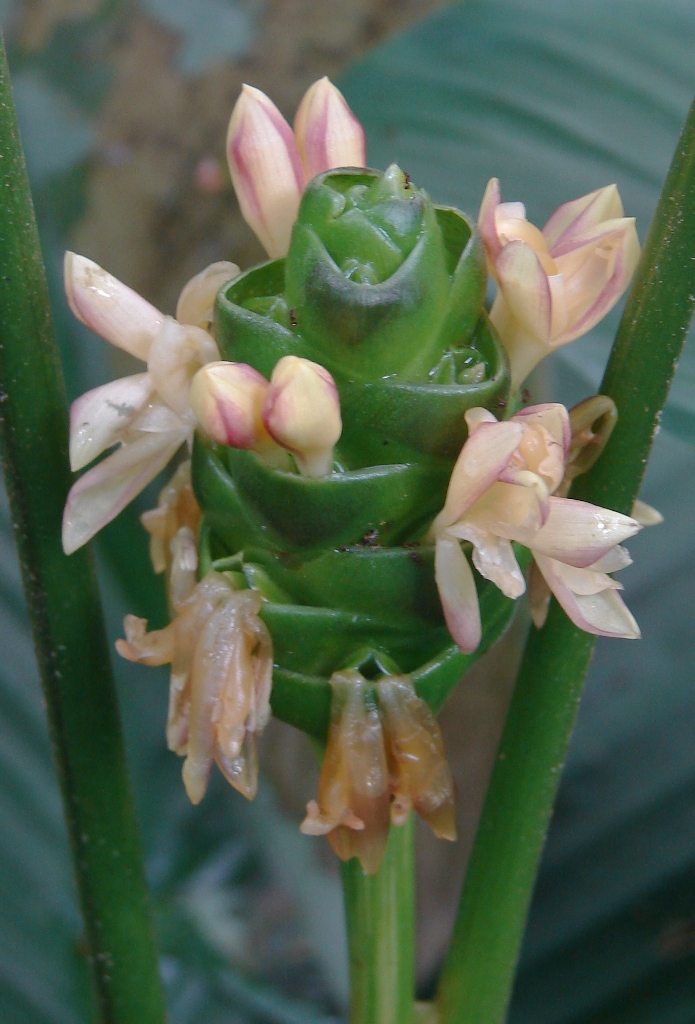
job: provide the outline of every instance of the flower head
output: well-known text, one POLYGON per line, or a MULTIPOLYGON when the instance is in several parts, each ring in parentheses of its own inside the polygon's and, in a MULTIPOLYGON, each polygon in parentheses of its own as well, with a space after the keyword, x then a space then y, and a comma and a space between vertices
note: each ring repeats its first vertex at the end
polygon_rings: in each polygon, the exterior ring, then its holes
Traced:
POLYGON ((147 372, 123 378, 89 391, 72 403, 70 415, 70 459, 73 472, 83 468, 108 449, 118 445, 118 449, 82 476, 73 486, 67 498, 63 522, 63 545, 67 554, 75 551, 111 520, 165 467, 181 445, 191 440, 195 421, 189 400, 190 381, 198 368, 220 356, 214 338, 197 324, 205 321, 211 301, 211 279, 218 288, 220 278, 238 272, 233 264, 218 265, 215 275, 200 275, 184 289, 183 315, 192 315, 198 323, 181 323, 160 313, 136 293, 88 259, 69 252, 65 256, 65 289, 72 311, 86 325, 114 345, 147 362, 147 372))
POLYGON ((536 566, 570 619, 580 628, 595 634, 631 638, 640 636, 637 624, 617 593, 622 586, 607 575, 629 564, 630 560, 620 543, 640 530, 640 523, 630 517, 583 502, 552 495, 564 478, 565 459, 571 443, 568 411, 561 405, 551 404, 526 408, 505 422, 499 422, 484 408, 466 412, 469 433, 450 480, 445 506, 432 525, 431 534, 436 541, 435 572, 447 624, 454 640, 466 653, 475 649, 480 641, 481 626, 474 578, 458 542, 463 539, 473 544, 473 563, 480 574, 500 588, 507 597, 518 598, 526 589, 512 546, 513 540, 531 549, 536 566))
POLYGON ((297 112, 294 132, 275 105, 262 91, 245 84, 232 113, 227 136, 227 154, 232 180, 244 218, 254 231, 271 257, 276 258, 286 255, 301 196, 308 181, 320 172, 342 166, 364 166, 366 162, 364 132, 340 92, 324 77, 307 91, 297 112))
POLYGON ((257 790, 256 736, 269 720, 272 676, 272 643, 266 627, 258 615, 263 599, 251 590, 237 591, 223 574, 211 571, 178 607, 176 618, 164 629, 146 633, 146 620, 130 615, 123 620, 126 639, 116 641, 117 652, 128 660, 154 666, 171 663, 170 694, 167 739, 169 748, 186 758, 183 768, 184 786, 192 803, 197 804, 204 796, 214 760, 230 784, 251 800, 257 790))
POLYGON ((625 291, 639 259, 639 244, 633 218, 625 218, 616 185, 605 187, 559 207, 541 230, 527 221, 523 203, 503 203, 498 179, 489 182, 481 205, 478 222, 486 250, 489 269, 499 288, 490 314, 510 357, 513 387, 517 387, 545 355, 585 334, 603 318, 625 291))

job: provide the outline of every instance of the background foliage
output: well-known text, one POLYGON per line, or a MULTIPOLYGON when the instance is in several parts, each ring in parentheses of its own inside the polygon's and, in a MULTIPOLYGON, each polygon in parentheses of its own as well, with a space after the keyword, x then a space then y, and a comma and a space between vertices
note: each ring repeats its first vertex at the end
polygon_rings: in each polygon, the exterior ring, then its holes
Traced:
MULTIPOLYGON (((643 494, 666 514, 667 523, 631 544, 637 563, 625 576, 628 602, 644 629, 641 643, 599 642, 538 884, 511 1019, 530 1024, 690 1022, 695 992, 695 781, 692 613, 695 545, 690 516, 695 475, 695 345, 689 340, 643 494)), ((371 163, 380 167, 395 159, 440 202, 451 202, 475 214, 487 177, 499 175, 506 198, 526 200, 530 218, 540 223, 560 202, 614 180, 643 237, 695 84, 695 11, 686 0, 472 0, 440 11, 370 54, 341 80, 347 98, 366 126, 371 163)), ((189 809, 179 783, 179 764, 162 747, 166 696, 162 677, 118 666, 133 772, 162 935, 163 962, 174 1022, 315 1021, 337 1012, 344 992, 338 887, 320 863, 320 852, 276 810, 268 789, 249 807, 219 783, 198 810, 189 809)), ((4 656, 0 668, 1 804, 6 827, 0 833, 0 1008, 7 1024, 88 1020, 89 998, 66 846, 6 512, 0 535, 0 624, 4 656)), ((37 201, 71 395, 112 375, 106 352, 70 322, 59 294, 59 250, 95 229, 95 191, 108 170, 119 217, 138 218, 138 206, 122 206, 130 159, 104 136, 104 117, 123 67, 93 61, 111 31, 143 16, 143 8, 83 2, 80 17, 46 22, 37 46, 28 44, 25 11, 4 3, 3 19, 25 18, 13 50, 18 105, 37 201), (111 172, 124 159, 124 178, 111 172)), ((210 0, 206 18, 192 18, 185 0, 147 0, 145 16, 173 35, 167 60, 192 90, 210 86, 209 61, 241 61, 242 74, 261 86, 243 57, 264 25, 261 5, 210 0)), ((110 530, 101 554, 112 636, 126 607, 157 620, 163 612, 148 590, 144 540, 131 516, 110 530)), ((535 385, 569 404, 597 386, 616 318, 563 351, 535 385)), ((214 234, 216 250, 194 249, 200 264, 188 268, 175 246, 172 274, 185 277, 213 258, 255 258, 231 213, 226 232, 214 234)), ((190 233, 204 231, 218 204, 232 204, 226 187, 191 209, 190 233)), ((149 297, 164 304, 168 292, 155 275, 145 282, 149 297)), ((131 158, 141 170, 147 160, 131 141, 131 158)), ((166 224, 154 217, 148 228, 166 239, 166 224)), ((121 272, 104 253, 87 252, 121 272)), ((223 126, 232 102, 215 115, 223 126)), ((139 285, 137 260, 128 283, 139 285)))

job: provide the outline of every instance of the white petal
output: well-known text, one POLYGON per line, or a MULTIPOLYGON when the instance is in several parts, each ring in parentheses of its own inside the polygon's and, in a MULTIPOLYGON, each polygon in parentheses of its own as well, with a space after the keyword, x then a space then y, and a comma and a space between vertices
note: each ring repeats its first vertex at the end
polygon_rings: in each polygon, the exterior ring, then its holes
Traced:
POLYGON ((647 526, 658 525, 664 521, 664 517, 654 508, 639 499, 636 499, 631 510, 631 516, 642 526, 647 526))
POLYGON ((596 562, 587 567, 592 570, 597 572, 610 573, 617 572, 633 563, 628 550, 620 545, 616 545, 596 562))
POLYGON ((606 220, 623 217, 623 207, 616 185, 612 184, 601 189, 592 192, 580 198, 561 205, 551 216, 541 231, 553 256, 555 248, 581 233, 594 228, 606 220))
POLYGON ((432 528, 433 535, 443 527, 448 526, 460 519, 465 513, 494 482, 508 463, 523 435, 523 428, 520 423, 508 422, 481 423, 466 441, 455 465, 449 485, 444 508, 436 518, 432 528))
POLYGON ((177 433, 151 433, 139 435, 137 439, 129 442, 86 473, 74 484, 68 496, 63 517, 63 546, 66 554, 70 554, 88 541, 120 512, 164 468, 187 437, 189 428, 183 426, 177 433))
MULTIPOLYGON (((481 575, 495 584, 505 596, 515 599, 522 595, 526 589, 525 580, 520 570, 510 542, 489 532, 477 529, 471 524, 464 521, 456 525, 455 536, 469 541, 474 545, 473 562, 476 568, 481 575)), ((453 529, 448 533, 453 534, 453 529)))
POLYGON ((604 572, 595 570, 591 568, 579 568, 555 560, 554 570, 576 596, 592 596, 607 590, 623 590, 622 584, 612 578, 604 572))
POLYGON ((179 416, 192 416, 189 397, 191 381, 198 369, 210 362, 219 360, 219 353, 215 341, 206 331, 194 326, 178 324, 172 317, 166 317, 151 347, 148 362, 148 371, 159 396, 179 416))
POLYGON ((570 620, 579 628, 594 635, 611 636, 631 639, 640 637, 639 627, 617 592, 613 589, 604 590, 598 593, 586 596, 575 594, 567 584, 556 560, 542 556, 536 556, 537 564, 550 588, 570 620))
POLYGON ((70 409, 70 462, 73 472, 83 468, 104 451, 118 442, 123 431, 128 428, 151 399, 153 392, 153 386, 147 372, 117 380, 89 391, 73 402, 70 409))
POLYGON ((529 544, 533 551, 579 567, 589 567, 616 545, 639 532, 641 527, 634 519, 617 512, 572 499, 553 497, 549 498, 550 509, 548 519, 529 544))
POLYGON ((179 297, 176 310, 176 319, 180 324, 196 326, 206 330, 213 320, 214 306, 216 297, 221 288, 239 275, 240 269, 235 263, 221 261, 212 264, 191 279, 184 287, 179 297))
POLYGON ((567 408, 559 403, 545 403, 527 407, 521 410, 512 417, 512 421, 519 421, 525 424, 537 423, 549 432, 555 441, 562 445, 564 452, 568 451, 571 441, 571 432, 569 414, 567 408))
POLYGON ((73 313, 84 324, 107 341, 145 362, 150 346, 163 320, 162 314, 143 298, 92 261, 71 252, 66 252, 64 264, 64 281, 67 300, 73 313))
MULTIPOLYGON (((551 335, 551 299, 548 276, 542 266, 538 255, 531 246, 521 240, 513 240, 504 247, 496 262, 496 268, 500 289, 513 316, 529 335, 542 344, 549 344, 551 335)), ((504 335, 501 340, 506 344, 504 335)))
POLYGON ((477 593, 471 568, 461 549, 458 540, 443 536, 437 539, 435 553, 435 576, 447 626, 454 641, 462 652, 470 653, 478 647, 482 633, 477 593))

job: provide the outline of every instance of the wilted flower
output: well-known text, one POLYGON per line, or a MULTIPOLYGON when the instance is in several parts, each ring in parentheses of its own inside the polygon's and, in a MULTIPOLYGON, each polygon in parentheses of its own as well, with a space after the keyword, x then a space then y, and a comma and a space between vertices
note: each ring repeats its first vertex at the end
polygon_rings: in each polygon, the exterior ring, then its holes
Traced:
POLYGON ((227 136, 227 153, 231 176, 244 218, 254 231, 272 258, 286 255, 301 196, 307 182, 317 174, 335 167, 348 166, 363 167, 366 162, 364 132, 340 92, 324 77, 307 91, 297 112, 294 132, 271 100, 261 90, 245 85, 232 113, 227 136))
POLYGON ((525 206, 521 203, 502 203, 499 180, 493 177, 489 182, 481 205, 478 222, 486 249, 489 269, 498 286, 498 293, 491 311, 491 320, 499 332, 510 357, 513 387, 517 387, 545 355, 585 334, 603 318, 625 291, 639 259, 639 244, 633 218, 625 218, 616 185, 605 187, 559 207, 541 231, 526 220, 525 206))
POLYGON ((197 535, 201 512, 194 495, 191 483, 191 464, 189 459, 180 464, 172 477, 160 492, 157 507, 142 514, 140 520, 150 536, 150 556, 155 574, 166 573, 169 602, 172 610, 176 610, 195 587, 198 563, 197 546, 197 535))
POLYGON ((454 783, 445 758, 439 725, 427 706, 415 693, 411 680, 406 676, 387 676, 375 683, 378 706, 369 695, 370 685, 358 671, 346 670, 332 676, 333 699, 328 741, 319 780, 318 801, 310 801, 300 831, 312 835, 327 835, 337 855, 344 861, 357 856, 365 872, 373 875, 380 865, 388 838, 389 820, 396 826, 404 825, 412 808, 421 815, 439 837, 455 840, 454 801, 454 783))
POLYGON ((455 815, 455 790, 453 778, 446 759, 439 725, 426 703, 416 695, 411 679, 407 676, 388 676, 379 681, 376 686, 384 734, 393 800, 391 804, 391 819, 394 825, 404 825, 412 808, 424 819, 438 837, 452 840, 456 838, 455 815))
POLYGON ((333 377, 324 367, 309 360, 287 355, 277 363, 273 371, 263 406, 263 420, 268 431, 274 440, 292 453, 300 473, 310 477, 321 477, 331 472, 333 461, 333 451, 342 431, 339 396, 333 377))
MULTIPOLYGON (((220 357, 213 337, 196 324, 181 323, 160 313, 145 300, 90 260, 69 252, 65 256, 65 289, 72 312, 87 326, 112 344, 147 362, 147 372, 123 378, 89 391, 72 403, 70 418, 70 459, 73 472, 83 468, 109 448, 119 445, 117 450, 86 473, 73 486, 67 498, 63 521, 63 547, 68 554, 79 548, 112 519, 164 468, 182 444, 192 438, 195 419, 189 404, 189 384, 198 367, 220 357)), ((198 286, 188 286, 184 310, 204 320, 210 303, 210 278, 198 275, 198 286)), ((226 271, 232 278, 238 269, 229 263, 226 271)), ((218 266, 215 282, 223 275, 218 266)))
POLYGON ((458 543, 465 539, 473 544, 473 562, 481 575, 495 583, 506 596, 517 599, 526 587, 511 544, 513 540, 531 549, 538 569, 570 619, 580 628, 594 634, 630 638, 639 637, 638 626, 616 591, 623 588, 607 574, 627 566, 631 561, 620 543, 640 530, 640 523, 627 516, 577 500, 551 496, 563 480, 565 459, 570 443, 569 416, 563 405, 551 404, 526 408, 505 422, 498 422, 489 411, 477 408, 466 413, 469 434, 451 476, 445 507, 434 522, 430 533, 436 541, 435 572, 447 624, 454 640, 465 653, 474 650, 480 642, 481 626, 475 583, 469 564, 458 543))
POLYGON ((366 873, 373 874, 378 870, 388 837, 390 796, 389 791, 389 776, 381 722, 376 706, 367 704, 368 682, 356 671, 343 671, 333 675, 330 680, 333 694, 328 741, 319 779, 318 801, 310 801, 307 806, 307 815, 301 826, 301 832, 311 835, 327 835, 336 854, 343 860, 358 857, 366 873))
POLYGON ((257 788, 256 735, 265 727, 270 715, 269 701, 272 681, 272 642, 266 627, 258 615, 263 599, 251 590, 236 591, 224 575, 211 570, 179 607, 175 619, 164 629, 146 633, 146 620, 130 615, 124 619, 125 640, 116 641, 117 652, 128 660, 154 666, 171 663, 171 674, 167 739, 169 748, 186 758, 183 768, 184 787, 192 803, 197 804, 205 794, 213 760, 233 787, 252 800, 257 788))

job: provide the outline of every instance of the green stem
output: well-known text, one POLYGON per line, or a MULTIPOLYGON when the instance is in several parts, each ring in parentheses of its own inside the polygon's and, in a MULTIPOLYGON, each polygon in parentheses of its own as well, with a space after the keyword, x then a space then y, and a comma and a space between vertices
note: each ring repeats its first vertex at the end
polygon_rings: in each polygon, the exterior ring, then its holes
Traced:
POLYGON ((377 874, 373 876, 365 875, 356 857, 341 866, 348 938, 351 1000, 349 1024, 413 1024, 414 979, 414 824, 412 813, 404 826, 391 828, 384 858, 377 874))
POLYGON ((18 135, 4 46, 0 37, 0 333, 0 447, 58 775, 61 787, 101 1021, 113 1024, 162 1024, 165 1012, 136 820, 128 779, 119 716, 92 557, 85 549, 68 558, 60 547, 62 510, 70 483, 67 449, 68 424, 65 391, 53 335, 45 276, 20 140, 18 135))
MULTIPOLYGON (((576 629, 553 601, 546 626, 529 637, 466 878, 450 948, 441 977, 438 998, 444 1024, 500 1024, 505 1017, 537 869, 595 638, 576 629)), ((600 390, 617 402, 619 422, 601 458, 587 475, 578 480, 572 496, 629 513, 640 485, 657 425, 693 312, 695 289, 692 284, 695 265, 695 103, 689 113, 649 232, 600 390)))

